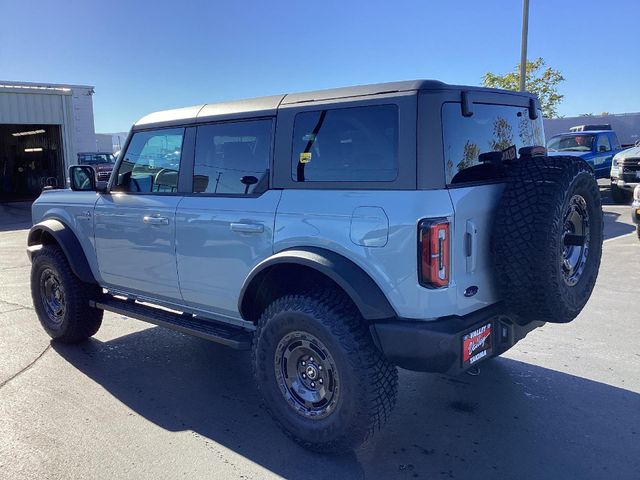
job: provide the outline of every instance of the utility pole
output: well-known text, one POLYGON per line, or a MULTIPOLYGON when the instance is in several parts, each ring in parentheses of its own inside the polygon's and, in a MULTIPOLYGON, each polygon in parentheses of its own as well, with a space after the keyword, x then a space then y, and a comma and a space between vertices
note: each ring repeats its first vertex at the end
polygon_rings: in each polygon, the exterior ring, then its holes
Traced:
POLYGON ((524 92, 525 90, 526 71, 527 55, 528 22, 529 12, 529 0, 523 0, 522 32, 521 43, 521 50, 520 73, 520 91, 524 92))

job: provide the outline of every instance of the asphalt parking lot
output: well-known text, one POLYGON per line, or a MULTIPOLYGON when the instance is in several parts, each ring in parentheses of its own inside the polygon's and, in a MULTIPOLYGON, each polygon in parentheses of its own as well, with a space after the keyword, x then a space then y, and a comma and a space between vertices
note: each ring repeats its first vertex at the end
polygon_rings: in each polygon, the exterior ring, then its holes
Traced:
POLYGON ((500 358, 483 363, 480 376, 448 377, 401 371, 398 404, 386 428, 360 450, 346 456, 325 457, 305 451, 289 441, 268 418, 255 391, 247 353, 228 350, 223 347, 109 313, 95 338, 77 347, 52 344, 39 325, 31 304, 29 289, 29 263, 24 251, 30 219, 27 204, 0 204, 0 478, 13 479, 230 478, 259 479, 283 477, 325 479, 391 478, 594 479, 638 479, 640 467, 640 245, 630 220, 629 207, 611 205, 605 197, 605 244, 599 280, 590 302, 577 320, 567 325, 544 325, 500 358))

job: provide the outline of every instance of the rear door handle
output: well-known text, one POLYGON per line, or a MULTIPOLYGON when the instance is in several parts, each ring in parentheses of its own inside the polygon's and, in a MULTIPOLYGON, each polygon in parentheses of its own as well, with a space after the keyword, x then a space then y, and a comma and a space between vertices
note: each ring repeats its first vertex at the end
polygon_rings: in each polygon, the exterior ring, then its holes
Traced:
POLYGON ((477 254, 478 256, 477 248, 478 250, 477 241, 477 228, 475 224, 472 220, 466 220, 466 230, 465 234, 466 240, 466 269, 468 273, 472 273, 476 270, 477 254))
POLYGON ((231 223, 230 228, 232 231, 244 233, 260 233, 264 232, 264 225, 260 224, 246 223, 231 223))
POLYGON ((166 217, 156 216, 144 216, 143 218, 143 222, 147 224, 154 225, 168 225, 170 220, 166 217))

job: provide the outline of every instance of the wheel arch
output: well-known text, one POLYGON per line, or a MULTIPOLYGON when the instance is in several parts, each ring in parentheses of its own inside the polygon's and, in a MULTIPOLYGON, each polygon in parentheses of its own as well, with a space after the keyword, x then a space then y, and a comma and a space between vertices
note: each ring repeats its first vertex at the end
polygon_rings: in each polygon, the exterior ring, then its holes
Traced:
POLYGON ((372 321, 397 317, 395 311, 378 285, 362 268, 347 258, 333 251, 316 247, 299 247, 279 252, 260 263, 249 273, 241 290, 238 302, 238 309, 243 319, 255 322, 268 303, 292 288, 302 289, 305 285, 311 287, 324 284, 337 286, 350 298, 365 320, 372 321))
POLYGON ((88 283, 97 283, 86 258, 82 247, 75 234, 68 225, 57 219, 47 219, 33 226, 29 231, 27 243, 30 257, 39 245, 51 244, 55 244, 59 246, 65 255, 74 274, 82 281, 88 283))

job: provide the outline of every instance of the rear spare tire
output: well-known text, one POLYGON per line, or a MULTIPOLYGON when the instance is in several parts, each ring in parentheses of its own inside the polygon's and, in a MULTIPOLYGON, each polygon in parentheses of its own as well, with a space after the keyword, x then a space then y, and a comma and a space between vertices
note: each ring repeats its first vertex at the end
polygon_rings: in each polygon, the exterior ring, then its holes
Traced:
POLYGON ((496 287, 508 310, 520 324, 537 320, 555 323, 568 323, 578 315, 588 300, 595 284, 600 263, 603 237, 603 225, 601 203, 598 185, 587 163, 574 157, 548 157, 544 156, 520 160, 509 167, 506 186, 499 204, 492 236, 492 258, 495 271, 496 287))

